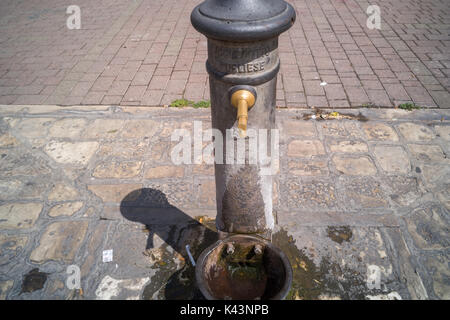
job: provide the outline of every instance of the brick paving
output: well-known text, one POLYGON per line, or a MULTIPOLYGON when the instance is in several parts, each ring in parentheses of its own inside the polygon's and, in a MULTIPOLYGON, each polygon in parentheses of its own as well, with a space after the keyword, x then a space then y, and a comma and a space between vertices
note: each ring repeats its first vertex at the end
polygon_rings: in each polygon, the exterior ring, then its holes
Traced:
MULTIPOLYGON (((195 258, 217 236, 213 229, 216 210, 213 166, 205 164, 174 165, 170 155, 177 142, 171 142, 171 134, 177 127, 193 131, 193 121, 203 121, 203 129, 210 127, 210 111, 194 109, 100 106, 2 106, 0 114, 0 299, 154 299, 199 298, 195 286, 193 268, 184 247, 189 244, 195 258), (82 291, 67 286, 68 266, 79 266, 82 291), (113 250, 112 262, 103 262, 102 255, 104 250, 113 250)), ((341 109, 338 116, 329 113, 313 114, 311 110, 277 110, 277 125, 280 130, 280 171, 275 177, 273 199, 277 222, 273 242, 287 253, 294 270, 294 280, 289 299, 449 299, 449 192, 450 112, 441 109, 408 111, 390 109, 341 109)))
MULTIPOLYGON (((189 20, 191 9, 201 1, 161 0, 127 0, 75 1, 81 8, 81 30, 69 30, 66 26, 68 2, 60 0, 26 1, 22 0, 6 0, 0 2, 0 104, 115 105, 160 106, 182 97, 196 101, 209 99, 208 81, 205 66, 207 55, 205 38, 193 29, 189 20)), ((280 40, 280 56, 282 65, 277 88, 277 105, 281 107, 325 107, 340 108, 364 106, 393 107, 405 102, 413 102, 422 107, 449 108, 450 32, 450 4, 444 0, 417 1, 379 0, 375 2, 360 0, 305 0, 291 1, 297 12, 297 22, 280 40), (381 30, 367 29, 367 6, 377 4, 381 10, 381 30)))

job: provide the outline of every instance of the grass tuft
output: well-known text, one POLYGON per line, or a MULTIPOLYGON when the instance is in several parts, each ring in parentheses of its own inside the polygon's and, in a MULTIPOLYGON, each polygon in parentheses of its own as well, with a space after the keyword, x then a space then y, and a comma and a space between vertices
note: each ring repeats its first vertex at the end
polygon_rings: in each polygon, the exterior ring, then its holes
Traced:
POLYGON ((421 107, 413 103, 404 103, 402 104, 401 104, 397 107, 400 109, 411 111, 414 109, 421 109, 421 107))
POLYGON ((211 104, 209 100, 204 100, 206 101, 200 101, 193 104, 193 107, 196 108, 208 108, 212 105, 211 104))
POLYGON ((194 103, 194 102, 189 100, 183 99, 179 99, 172 101, 170 106, 173 107, 183 107, 188 106, 194 103))
POLYGON ((184 107, 191 106, 194 108, 209 108, 210 106, 211 105, 209 100, 200 101, 196 102, 188 100, 183 98, 184 99, 178 99, 171 102, 170 107, 175 107, 179 108, 184 107))

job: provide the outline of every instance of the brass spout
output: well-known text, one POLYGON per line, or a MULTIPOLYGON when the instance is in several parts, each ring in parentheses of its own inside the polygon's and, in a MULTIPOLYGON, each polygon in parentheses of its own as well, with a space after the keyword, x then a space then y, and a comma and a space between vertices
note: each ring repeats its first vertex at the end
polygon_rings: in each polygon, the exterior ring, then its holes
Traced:
POLYGON ((231 103, 237 110, 237 116, 239 132, 241 137, 246 137, 247 133, 248 110, 254 105, 255 101, 255 97, 251 91, 245 90, 238 90, 232 94, 231 99, 231 103))

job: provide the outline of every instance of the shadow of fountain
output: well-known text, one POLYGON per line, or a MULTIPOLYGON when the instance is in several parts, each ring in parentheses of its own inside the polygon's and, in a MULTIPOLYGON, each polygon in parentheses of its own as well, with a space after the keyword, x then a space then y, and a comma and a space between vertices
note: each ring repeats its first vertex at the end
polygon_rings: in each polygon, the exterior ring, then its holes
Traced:
MULTIPOLYGON (((206 226, 176 207, 170 204, 165 194, 160 190, 149 188, 133 190, 121 201, 120 212, 125 219, 143 224, 149 232, 146 244, 146 250, 155 249, 154 242, 155 233, 168 246, 173 250, 172 254, 166 250, 162 258, 168 261, 163 261, 152 280, 166 282, 163 286, 164 298, 168 300, 185 299, 204 299, 197 287, 195 280, 195 269, 189 260, 185 245, 190 245, 190 251, 196 260, 200 253, 219 238, 213 224, 206 226), (181 269, 163 268, 169 260, 173 260, 175 256, 174 251, 183 257, 185 262, 181 269)), ((146 285, 143 295, 143 299, 154 299, 155 286, 146 285)))

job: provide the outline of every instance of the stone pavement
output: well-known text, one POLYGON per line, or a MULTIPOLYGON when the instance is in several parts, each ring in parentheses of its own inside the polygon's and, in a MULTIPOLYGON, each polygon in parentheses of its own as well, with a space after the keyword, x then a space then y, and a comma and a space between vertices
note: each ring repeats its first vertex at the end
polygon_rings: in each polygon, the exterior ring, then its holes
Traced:
MULTIPOLYGON (((171 162, 170 153, 176 142, 171 142, 171 134, 176 127, 192 130, 194 120, 203 121, 203 128, 208 128, 211 111, 202 109, 156 108, 104 106, 89 107, 27 106, 0 106, 0 299, 158 299, 201 298, 193 283, 193 268, 184 247, 189 244, 195 257, 218 237, 214 229, 215 205, 213 167, 205 164, 176 166, 171 162), (81 290, 69 288, 74 271, 68 266, 79 266, 81 274, 81 290), (111 262, 102 262, 104 250, 113 250, 111 262)), ((450 113, 446 110, 342 109, 339 114, 299 110, 277 110, 277 122, 280 129, 280 170, 274 185, 274 199, 277 225, 273 240, 289 257, 294 271, 293 287, 288 299, 450 299, 449 250, 450 113)))
MULTIPOLYGON (((126 0, 78 1, 50 0, 35 1, 19 0, 5 0, 0 2, 0 104, 115 105, 157 106, 170 104, 175 99, 184 98, 196 101, 209 99, 208 79, 205 69, 206 53, 206 39, 192 28, 189 18, 191 10, 201 0, 126 0), (66 8, 73 3, 81 7, 81 30, 68 30, 66 8)), ((278 79, 277 105, 292 107, 324 107, 341 108, 363 106, 393 107, 405 102, 413 102, 422 107, 449 108, 450 40, 449 32, 450 6, 447 0, 418 1, 376 0, 290 0, 298 14, 298 22, 280 40, 281 72, 278 79), (377 4, 381 10, 381 30, 371 30, 366 26, 368 5, 377 4)))

